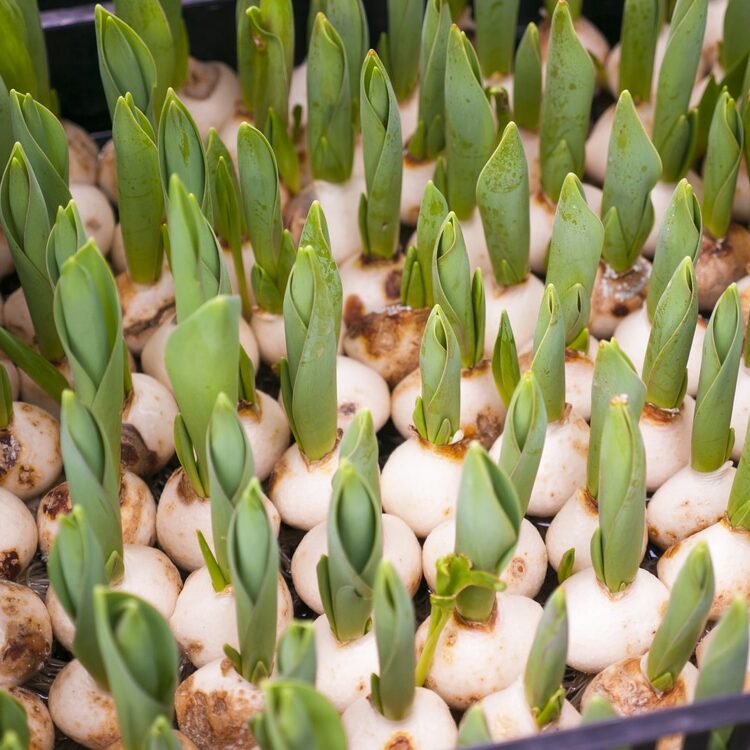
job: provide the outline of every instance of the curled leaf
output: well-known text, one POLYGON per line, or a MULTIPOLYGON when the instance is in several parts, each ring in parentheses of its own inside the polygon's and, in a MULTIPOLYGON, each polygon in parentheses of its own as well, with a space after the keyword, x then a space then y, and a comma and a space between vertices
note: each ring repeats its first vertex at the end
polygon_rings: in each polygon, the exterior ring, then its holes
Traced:
POLYGON ((558 293, 554 285, 550 284, 546 287, 542 301, 534 337, 533 356, 531 367, 544 396, 548 422, 555 422, 563 416, 565 408, 565 322, 562 312, 558 293))
POLYGON ((64 262, 73 255, 87 243, 86 232, 75 202, 71 200, 66 207, 59 207, 56 218, 49 235, 46 250, 47 270, 50 281, 53 285, 57 284, 64 262))
POLYGON ((493 350, 493 354, 491 363, 493 378, 504 404, 508 407, 516 387, 520 380, 520 368, 515 340, 507 310, 502 310, 501 319, 493 350))
POLYGON ((304 682, 314 686, 316 675, 315 630, 311 621, 292 620, 279 641, 277 653, 277 670, 280 678, 304 682))

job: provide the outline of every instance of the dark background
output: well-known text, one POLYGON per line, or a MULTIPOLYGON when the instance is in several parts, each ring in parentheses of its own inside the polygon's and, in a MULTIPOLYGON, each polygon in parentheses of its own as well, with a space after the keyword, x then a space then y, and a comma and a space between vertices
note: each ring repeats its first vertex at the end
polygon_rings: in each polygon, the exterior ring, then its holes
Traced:
MULTIPOLYGON (((98 73, 95 37, 93 25, 93 4, 72 0, 39 0, 46 32, 52 84, 58 91, 63 116, 73 120, 93 132, 107 131, 111 126, 98 73)), ((234 23, 234 0, 183 0, 184 14, 190 38, 191 53, 199 59, 224 61, 234 66, 236 51, 234 23)), ((588 0, 584 5, 584 13, 612 40, 617 39, 623 0, 588 0)), ((386 24, 386 0, 363 0, 370 22, 371 44, 375 45, 386 24)), ((297 26, 297 62, 305 58, 305 26, 310 0, 294 0, 297 26)), ((539 0, 522 0, 519 22, 522 29, 530 20, 538 20, 539 0)))

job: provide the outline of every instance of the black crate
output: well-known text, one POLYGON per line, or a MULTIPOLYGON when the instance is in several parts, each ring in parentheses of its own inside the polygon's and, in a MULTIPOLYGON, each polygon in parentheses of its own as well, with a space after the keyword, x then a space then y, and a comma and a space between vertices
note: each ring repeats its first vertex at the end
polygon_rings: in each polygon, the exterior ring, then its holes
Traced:
MULTIPOLYGON (((612 750, 626 746, 636 750, 654 749, 658 740, 670 735, 685 735, 684 750, 705 750, 711 730, 728 726, 735 726, 728 750, 750 750, 750 694, 742 694, 637 716, 495 745, 484 746, 475 750, 612 750)), ((39 0, 47 43, 52 82, 59 94, 62 114, 94 133, 104 135, 110 128, 109 116, 98 72, 93 18, 94 4, 67 0, 39 0)), ((236 42, 234 28, 234 0, 183 0, 184 13, 190 38, 191 53, 200 59, 221 60, 233 66, 236 55, 236 42)), ((584 12, 605 34, 612 43, 618 38, 623 0, 585 0, 584 12)), ((375 43, 385 27, 386 0, 363 0, 370 21, 371 43, 375 43)), ((298 63, 304 58, 304 39, 309 0, 295 0, 298 63)), ((535 0, 521 0, 520 29, 529 21, 537 19, 539 2, 535 0)))

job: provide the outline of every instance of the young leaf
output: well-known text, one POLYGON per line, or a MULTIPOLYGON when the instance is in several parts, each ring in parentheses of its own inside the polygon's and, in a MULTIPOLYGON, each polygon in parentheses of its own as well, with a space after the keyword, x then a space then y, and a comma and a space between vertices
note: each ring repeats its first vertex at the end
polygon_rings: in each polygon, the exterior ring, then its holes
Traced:
POLYGON ((501 319, 493 351, 491 364, 494 381, 504 403, 508 408, 516 387, 520 380, 520 368, 515 341, 507 310, 502 310, 501 319))
POLYGON ((164 213, 164 194, 162 190, 158 151, 153 129, 147 118, 135 105, 132 97, 129 93, 117 100, 113 118, 113 139, 115 147, 117 177, 118 208, 129 277, 137 283, 152 284, 158 280, 162 272, 164 248, 162 228, 164 213))
POLYGON ((415 426, 421 438, 435 445, 444 445, 450 442, 458 429, 460 413, 460 351, 458 341, 448 318, 439 305, 434 305, 423 334, 420 350, 421 395, 417 397, 413 417, 415 426))
POLYGON ((492 740, 489 730, 485 713, 483 708, 478 704, 473 704, 465 713, 460 723, 457 744, 457 748, 472 748, 479 745, 489 745, 492 740))
POLYGON ((535 634, 524 673, 524 686, 526 698, 538 727, 542 728, 553 722, 559 717, 565 698, 565 691, 562 685, 568 648, 568 620, 564 589, 558 587, 548 600, 535 634))
POLYGON ((206 301, 220 294, 229 294, 230 288, 224 258, 210 224, 202 212, 196 196, 188 193, 178 174, 174 173, 170 178, 167 216, 170 248, 171 246, 170 267, 174 278, 176 310, 178 323, 186 320, 206 301))
POLYGON ((657 40, 662 26, 662 11, 659 3, 652 0, 625 0, 622 19, 621 48, 618 89, 621 94, 627 89, 637 102, 648 102, 651 97, 652 80, 657 40))
POLYGON ((547 414, 548 423, 555 422, 563 416, 565 409, 565 321, 563 316, 557 291, 551 283, 546 288, 540 308, 534 339, 531 368, 543 393, 547 414))
POLYGON ((379 44, 380 56, 389 74, 398 100, 405 101, 410 97, 418 81, 420 48, 419 37, 422 26, 424 7, 422 0, 388 0, 387 7, 387 34, 381 35, 379 44))
POLYGON ((339 714, 330 702, 310 685, 292 680, 278 680, 263 686, 266 709, 251 720, 252 733, 262 750, 346 750, 346 738, 339 714))
POLYGON ((374 51, 370 51, 364 61, 360 78, 360 115, 367 195, 360 196, 360 230, 365 255, 386 258, 392 257, 397 248, 399 238, 402 171, 402 138, 398 104, 385 67, 374 51))
POLYGON ((472 277, 463 234, 455 213, 450 212, 444 221, 437 238, 432 258, 432 284, 435 302, 440 305, 458 338, 462 367, 472 368, 483 358, 484 348, 485 308, 484 289, 481 277, 481 270, 477 269, 472 277))
POLYGON ((120 517, 119 490, 119 466, 107 442, 107 436, 93 411, 70 389, 63 393, 61 405, 60 439, 62 456, 72 504, 84 507, 87 521, 93 531, 104 560, 109 580, 117 581, 123 572, 123 538, 120 517))
POLYGON ((319 12, 315 21, 308 51, 307 86, 308 98, 308 117, 307 130, 308 150, 312 172, 315 178, 339 183, 347 180, 352 173, 354 146, 354 135, 352 118, 353 108, 353 93, 350 81, 353 77, 356 82, 356 69, 351 71, 347 58, 347 51, 337 31, 323 14, 319 12))
POLYGON ((53 362, 62 358, 63 350, 53 322, 53 290, 47 275, 46 260, 46 247, 50 230, 50 226, 43 193, 22 145, 16 142, 0 183, 0 218, 14 264, 22 286, 35 332, 36 342, 42 355, 53 362))
POLYGON ((245 220, 255 256, 251 279, 256 299, 262 309, 277 314, 282 311, 284 295, 290 271, 294 261, 294 248, 290 240, 284 233, 281 215, 281 199, 276 160, 270 144, 260 131, 244 122, 240 127, 238 135, 238 161, 245 220))
POLYGON ((258 479, 253 479, 236 506, 229 528, 227 543, 229 562, 237 609, 237 629, 239 636, 239 653, 225 645, 225 651, 239 673, 247 680, 255 684, 271 675, 276 640, 277 598, 279 567, 279 554, 278 545, 262 499, 262 492, 258 479))
POLYGON ((56 285, 59 279, 62 267, 65 261, 72 256, 86 244, 88 238, 76 205, 75 201, 71 200, 65 208, 59 206, 55 222, 51 229, 46 246, 47 273, 52 285, 56 285))
POLYGON ((612 399, 622 394, 627 397, 626 407, 633 423, 637 422, 644 406, 646 393, 644 385, 630 360, 614 339, 607 342, 600 342, 595 362, 592 386, 590 432, 587 468, 587 490, 592 498, 597 498, 600 481, 600 464, 602 445, 602 436, 608 416, 612 399))
POLYGON ((402 277, 401 290, 402 303, 414 308, 429 307, 435 305, 432 285, 432 258, 435 244, 444 221, 448 214, 448 206, 443 195, 432 181, 428 181, 422 198, 416 232, 416 246, 409 248, 402 277))
POLYGON ((415 650, 414 645, 415 617, 414 606, 410 595, 391 564, 384 560, 379 565, 374 588, 374 612, 375 630, 379 659, 379 673, 371 676, 372 700, 378 712, 390 721, 400 721, 408 715, 414 699, 415 650))
POLYGON ((116 283, 111 271, 94 242, 92 239, 64 263, 54 294, 54 318, 73 376, 77 397, 83 406, 89 409, 102 431, 112 464, 119 473, 120 445, 123 401, 125 392, 124 375, 126 365, 120 304, 116 283))
POLYGON ((380 478, 378 462, 378 443, 370 411, 366 409, 357 413, 342 436, 339 447, 340 460, 346 459, 354 466, 360 478, 368 484, 369 491, 380 506, 380 478))
POLYGON ((700 205, 691 185, 683 178, 676 187, 659 230, 649 284, 646 303, 649 320, 653 321, 657 305, 672 276, 682 259, 687 256, 695 263, 701 247, 702 222, 700 205))
POLYGON ((732 218, 732 209, 738 172, 742 158, 744 134, 741 117, 737 110, 734 100, 725 89, 721 94, 715 108, 708 135, 707 149, 703 166, 703 192, 702 211, 705 228, 716 238, 722 238, 727 231, 732 218))
POLYGON ((529 272, 529 245, 530 229, 529 206, 529 183, 528 168, 523 146, 516 124, 512 122, 506 126, 497 148, 482 169, 477 180, 476 196, 494 276, 497 283, 504 286, 518 284, 525 280, 529 272))
POLYGON ((635 579, 642 556, 641 548, 645 525, 645 452, 637 420, 631 416, 631 409, 626 396, 617 396, 611 400, 602 431, 601 462, 607 470, 600 472, 598 492, 599 524, 591 540, 591 553, 594 570, 599 581, 613 593, 621 592, 635 579))
POLYGON ((238 392, 238 382, 240 347, 239 342, 239 323, 240 309, 239 298, 218 296, 209 299, 196 311, 177 326, 168 339, 165 352, 165 364, 180 412, 175 429, 182 424, 191 444, 186 452, 197 465, 202 487, 194 487, 200 495, 208 491, 207 445, 206 436, 217 397, 222 392, 234 401, 238 392), (195 362, 201 362, 201 368, 195 368, 195 362))
POLYGON ((488 78, 497 73, 504 75, 511 73, 512 69, 520 0, 475 0, 474 11, 476 26, 476 41, 478 57, 484 77, 488 78))
MULTIPOLYGON (((512 558, 517 544, 522 517, 521 503, 513 484, 502 468, 495 464, 479 443, 474 442, 469 447, 463 467, 456 509, 456 523, 455 554, 465 556, 472 562, 472 568, 499 576, 512 558)), ((495 603, 495 593, 492 589, 468 587, 457 597, 457 608, 465 620, 480 622, 487 622, 495 603)))
POLYGON ((539 465, 546 435, 547 417, 542 392, 532 372, 527 372, 521 379, 512 396, 505 421, 504 434, 498 464, 511 480, 517 492, 522 514, 526 512, 539 465))
POLYGON ((0 428, 6 430, 13 420, 13 401, 11 387, 6 367, 0 363, 0 428))
POLYGON ((178 680, 178 649, 167 622, 153 606, 133 595, 123 592, 108 590, 102 585, 94 589, 95 635, 101 650, 110 691, 114 698, 124 750, 140 750, 145 747, 154 722, 160 717, 171 720, 175 692, 178 680))
POLYGON ((516 51, 513 96, 513 112, 515 121, 519 127, 529 130, 536 131, 539 125, 542 96, 542 63, 538 27, 533 23, 529 23, 526 28, 516 51))
POLYGON ((368 479, 359 473, 355 465, 343 458, 333 480, 333 491, 327 521, 328 554, 321 557, 317 567, 318 582, 325 612, 332 631, 338 640, 343 643, 359 638, 367 632, 371 618, 373 589, 376 574, 382 555, 382 528, 379 498, 374 495, 368 479))
POLYGON ((184 103, 178 97, 170 87, 160 116, 158 130, 158 145, 159 165, 163 191, 168 201, 172 175, 176 174, 184 185, 187 192, 193 194, 203 210, 209 209, 208 174, 202 138, 196 124, 184 103))
POLYGON ((653 142, 662 159, 663 177, 666 181, 675 181, 684 175, 692 162, 697 136, 697 115, 695 110, 689 111, 690 98, 701 54, 707 14, 707 0, 677 0, 669 27, 669 35, 665 54, 660 69, 653 116, 653 142))
POLYGON ((583 172, 585 143, 588 132, 595 80, 594 67, 591 58, 579 40, 574 29, 568 4, 562 2, 557 4, 552 15, 550 37, 546 68, 546 86, 542 102, 540 128, 540 158, 542 187, 545 193, 553 202, 557 202, 564 178, 570 171, 581 177, 583 172))
POLYGON ((182 745, 170 723, 164 716, 159 716, 153 723, 145 742, 144 750, 182 750, 182 745))
POLYGON ((64 610, 75 624, 75 636, 72 646, 73 653, 101 688, 108 689, 107 676, 95 631, 93 591, 97 586, 107 584, 107 575, 103 554, 92 527, 88 524, 84 506, 74 504, 71 513, 60 516, 60 526, 49 554, 48 573, 51 585, 64 610))
POLYGON ((587 204, 582 184, 574 174, 568 174, 563 184, 557 206, 548 255, 547 284, 553 284, 559 295, 562 315, 564 319, 566 346, 586 351, 588 347, 588 324, 591 313, 591 296, 605 236, 605 231, 600 220, 587 204))
POLYGON ((409 148, 410 154, 417 160, 434 159, 445 146, 445 79, 447 48, 451 25, 450 9, 444 0, 427 0, 421 38, 419 64, 419 100, 417 129, 410 139, 409 148))
POLYGON ((278 674, 281 679, 300 681, 313 686, 315 682, 316 671, 315 632, 312 621, 292 620, 279 640, 276 659, 276 665, 278 674))
POLYGON ((730 426, 742 347, 743 323, 739 297, 735 283, 731 284, 720 297, 710 317, 703 345, 700 373, 692 430, 691 453, 691 465, 695 471, 714 472, 730 458, 734 441, 734 433, 730 426))
POLYGON ((491 108, 483 88, 479 64, 473 47, 464 33, 455 24, 451 29, 448 42, 445 75, 445 126, 447 157, 447 168, 448 204, 461 220, 469 218, 475 208, 477 180, 494 147, 496 134, 491 108))
POLYGON ((750 440, 746 438, 742 453, 733 482, 727 506, 727 517, 733 528, 750 530, 750 440))
POLYGON ((722 39, 719 43, 719 59, 723 69, 729 71, 738 66, 746 65, 748 53, 750 53, 750 48, 747 35, 742 32, 750 21, 750 8, 744 0, 728 0, 724 14, 722 39))
POLYGON ((320 459, 332 450, 336 442, 337 424, 336 360, 338 331, 334 326, 336 320, 332 290, 323 277, 324 267, 312 247, 308 245, 299 249, 288 283, 284 299, 284 319, 287 355, 280 363, 281 392, 290 427, 302 453, 310 460, 320 459))
POLYGON ((643 378, 647 388, 646 401, 665 410, 680 408, 687 386, 687 362, 698 316, 697 286, 692 262, 689 257, 685 257, 675 271, 656 307, 643 367, 643 378))
POLYGON ((208 488, 211 500, 211 525, 215 558, 225 581, 229 580, 229 565, 227 549, 228 531, 234 509, 254 476, 254 462, 251 448, 242 424, 237 414, 236 405, 225 393, 220 393, 216 399, 206 433, 206 449, 208 488))
POLYGON ((680 674, 688 661, 706 624, 714 593, 714 573, 707 544, 702 541, 697 544, 685 561, 673 585, 666 613, 658 630, 648 654, 646 674, 653 687, 660 692, 669 692, 675 686, 680 674))
POLYGON ((643 244, 650 233, 654 220, 654 211, 650 196, 651 191, 658 181, 661 171, 661 161, 640 120, 629 91, 623 91, 618 101, 609 142, 606 173, 603 191, 601 213, 604 229, 603 257, 609 266, 619 273, 629 270, 638 258, 643 244))

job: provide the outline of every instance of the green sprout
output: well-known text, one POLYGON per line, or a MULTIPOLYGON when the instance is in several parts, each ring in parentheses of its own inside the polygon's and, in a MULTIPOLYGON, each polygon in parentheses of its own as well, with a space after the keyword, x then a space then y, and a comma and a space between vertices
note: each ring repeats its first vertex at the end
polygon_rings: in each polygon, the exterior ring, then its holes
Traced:
POLYGON ((0 749, 5 750, 28 750, 30 742, 30 735, 27 716, 24 706, 9 693, 0 689, 0 749))
POLYGON ((374 51, 370 51, 364 61, 360 78, 360 115, 367 194, 360 197, 359 223, 364 255, 391 259, 398 246, 400 227, 400 212, 402 169, 402 141, 399 111, 396 96, 384 66, 374 51))
POLYGON ((492 740, 484 710, 479 704, 473 704, 465 713, 460 723, 457 743, 457 747, 462 748, 472 748, 479 745, 490 744, 492 740))
POLYGON ((515 340, 507 310, 503 310, 493 350, 491 365, 494 380, 499 393, 504 404, 508 407, 520 379, 520 368, 515 340))
POLYGON ((621 54, 619 72, 618 90, 621 94, 627 90, 637 102, 648 102, 651 97, 653 70, 657 41, 663 22, 663 13, 659 3, 652 0, 625 0, 623 11, 621 37, 621 54))
POLYGON ((276 665, 278 674, 281 679, 299 681, 314 686, 316 673, 315 630, 312 621, 293 620, 287 627, 280 639, 277 650, 276 665))
POLYGON ((750 530, 750 441, 746 438, 731 489, 727 507, 726 517, 733 528, 750 530))
POLYGON ((47 274, 53 286, 58 282, 64 262, 84 246, 89 241, 75 201, 71 200, 65 207, 59 206, 54 224, 51 228, 46 248, 47 274))
POLYGON ((591 553, 593 566, 597 579, 613 593, 622 592, 635 579, 641 560, 641 548, 645 526, 645 451, 637 420, 633 418, 627 396, 617 396, 611 400, 601 435, 601 463, 607 466, 607 471, 600 472, 597 496, 599 508, 599 525, 591 538, 591 553))
POLYGON ((414 424, 419 435, 425 440, 434 445, 445 445, 451 442, 459 427, 460 409, 460 347, 455 333, 446 314, 439 305, 435 305, 430 314, 423 335, 420 350, 421 393, 417 398, 413 415, 414 424))
POLYGON ((420 51, 419 36, 423 21, 424 3, 420 0, 387 0, 388 16, 387 32, 381 35, 379 42, 380 56, 390 76, 398 101, 406 101, 414 91, 419 77, 419 59, 420 51))
POLYGON ((529 23, 526 28, 516 51, 515 62, 513 101, 513 112, 515 121, 520 128, 536 131, 539 126, 542 95, 542 63, 538 27, 533 23, 529 23))
POLYGON ((606 232, 600 220, 587 204, 582 184, 572 172, 565 177, 557 206, 548 255, 547 284, 553 284, 558 293, 565 327, 565 345, 569 348, 586 352, 588 348, 589 336, 587 327, 591 314, 591 298, 606 232))
POLYGON ((609 142, 606 172, 603 191, 601 213, 604 229, 603 257, 609 266, 620 274, 632 268, 653 225, 654 211, 650 196, 651 191, 658 181, 662 167, 658 152, 651 142, 640 120, 629 91, 623 91, 618 101, 609 142))
POLYGON ((533 344, 533 357, 530 369, 534 374, 541 388, 544 398, 548 422, 556 422, 565 415, 565 322, 558 293, 554 285, 550 284, 546 287, 540 308, 533 344))
POLYGON ((570 172, 583 176, 585 143, 588 132, 595 80, 594 67, 591 58, 576 35, 568 2, 558 2, 552 15, 550 38, 546 69, 546 86, 542 102, 540 126, 540 158, 542 187, 544 192, 553 202, 557 202, 565 176, 570 172))
POLYGON ((483 75, 489 77, 496 73, 506 75, 512 72, 520 0, 478 0, 474 6, 474 15, 476 23, 476 36, 477 52, 483 75))
POLYGON ((477 180, 476 197, 495 280, 500 285, 509 286, 521 283, 527 278, 529 271, 529 252, 530 230, 529 207, 529 181, 527 161, 517 125, 511 121, 506 127, 496 149, 482 169, 477 180))
POLYGON ((704 630, 714 594, 714 573, 707 545, 702 541, 695 546, 683 564, 672 588, 666 614, 655 636, 647 658, 646 675, 652 686, 660 692, 669 692, 676 684, 682 671, 692 654, 698 639, 704 630))

